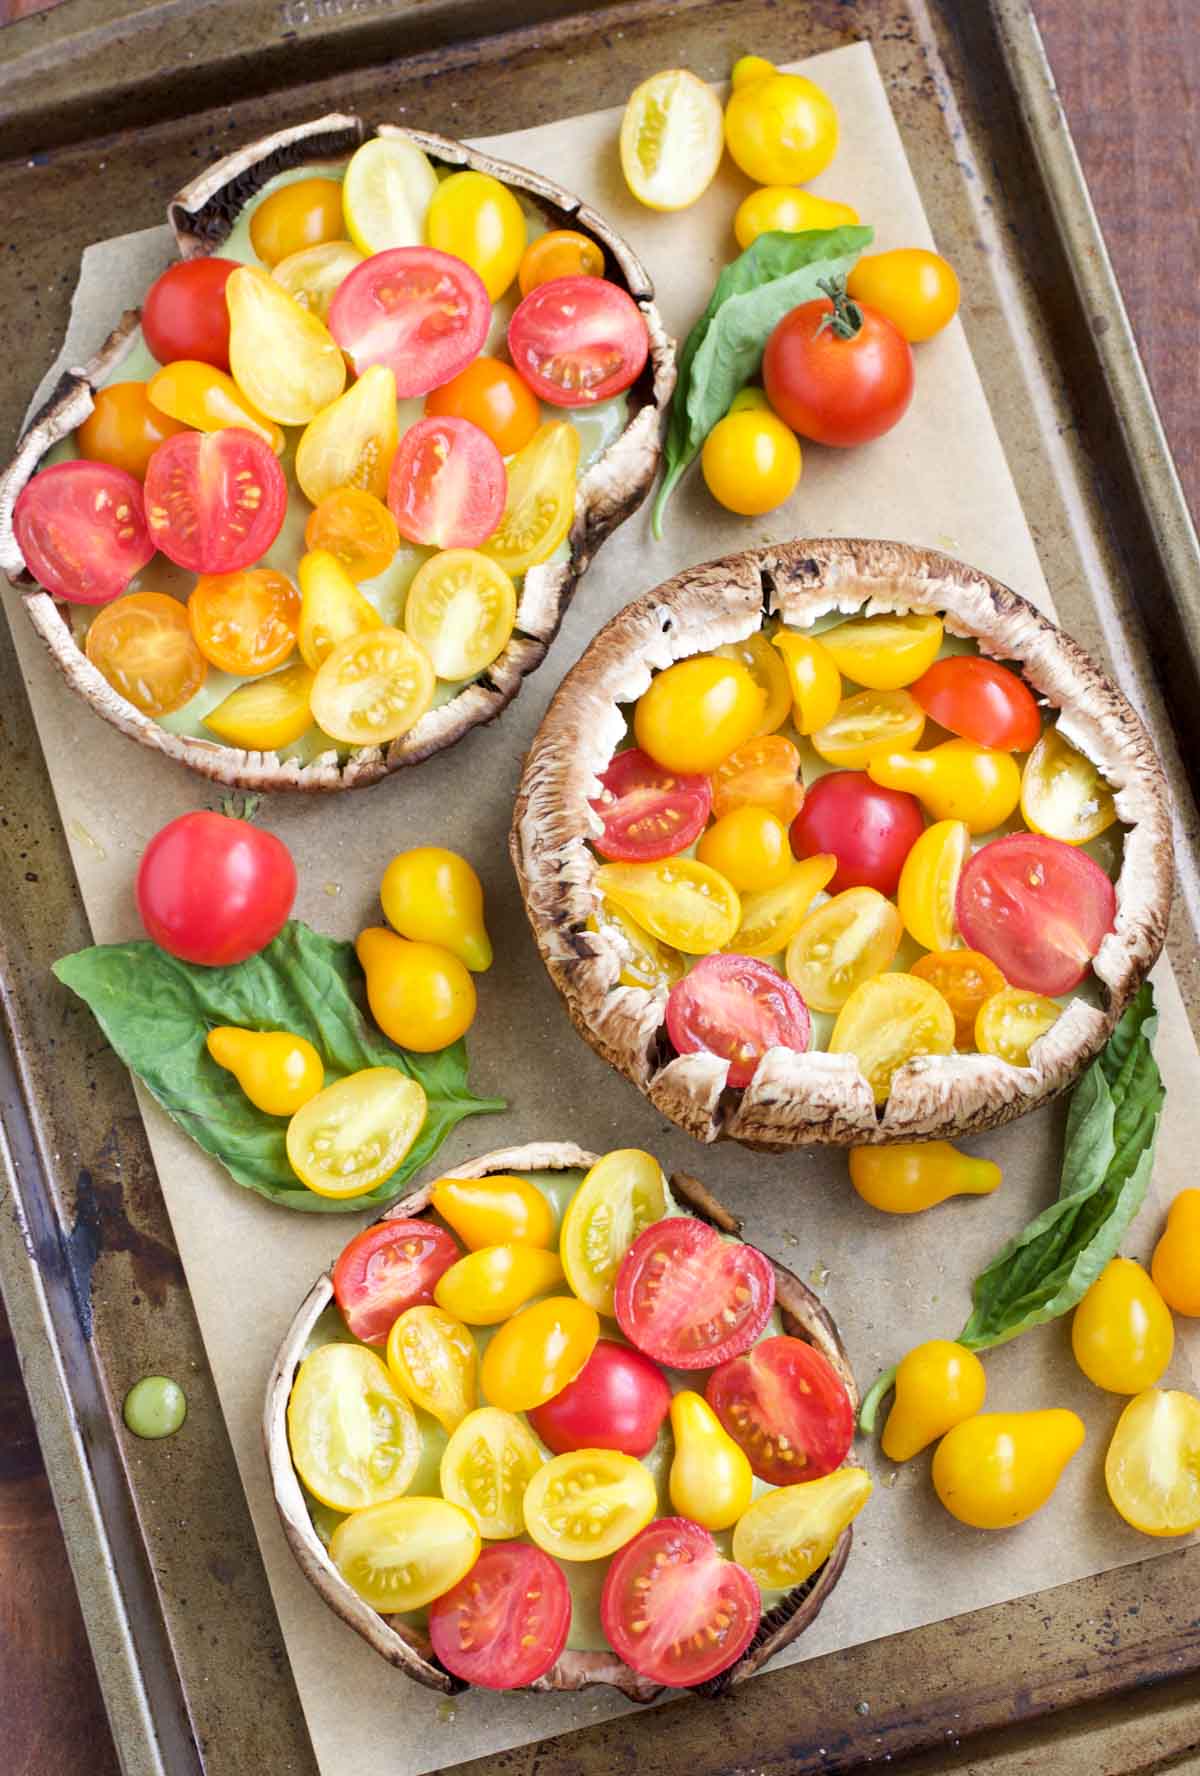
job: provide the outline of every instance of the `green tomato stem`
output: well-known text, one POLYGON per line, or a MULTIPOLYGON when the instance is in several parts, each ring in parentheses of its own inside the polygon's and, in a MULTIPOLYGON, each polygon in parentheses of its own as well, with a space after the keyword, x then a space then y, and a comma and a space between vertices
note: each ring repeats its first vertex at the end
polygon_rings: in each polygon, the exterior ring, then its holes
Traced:
POLYGON ((866 1434, 874 1434, 879 1408, 884 1398, 894 1387, 898 1366, 894 1365, 880 1375, 864 1399, 859 1413, 858 1426, 866 1434))

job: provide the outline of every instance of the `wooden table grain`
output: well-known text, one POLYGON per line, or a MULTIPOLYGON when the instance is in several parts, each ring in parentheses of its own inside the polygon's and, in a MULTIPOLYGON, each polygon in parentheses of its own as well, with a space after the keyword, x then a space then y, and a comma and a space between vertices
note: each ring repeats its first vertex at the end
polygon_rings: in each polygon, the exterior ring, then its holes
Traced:
MULTIPOLYGON (((1200 88, 1200 44, 1194 0, 1034 0, 1034 8, 1193 514, 1200 512, 1200 404, 1196 398, 1196 368, 1200 334, 1200 114, 1193 97, 1200 88)), ((7 1776, 117 1776, 118 1767, 11 1338, 0 1306, 0 1733, 7 1776)), ((0 25, 55 4, 57 0, 0 0, 0 25)), ((860 0, 860 18, 867 22, 870 0, 860 0)))

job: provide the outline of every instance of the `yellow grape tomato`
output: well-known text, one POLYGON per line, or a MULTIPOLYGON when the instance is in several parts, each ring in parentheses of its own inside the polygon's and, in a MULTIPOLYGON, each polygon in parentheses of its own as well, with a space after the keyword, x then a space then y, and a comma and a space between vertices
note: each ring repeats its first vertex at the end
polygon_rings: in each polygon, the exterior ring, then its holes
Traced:
POLYGON ((687 954, 709 954, 726 947, 741 922, 741 902, 735 889, 719 872, 683 856, 649 863, 605 863, 595 871, 595 885, 601 894, 611 900, 660 941, 687 954))
POLYGON ((298 1367, 287 1410, 288 1437, 294 1466, 307 1489, 329 1508, 347 1513, 403 1495, 417 1470, 421 1437, 410 1403, 397 1389, 381 1358, 361 1345, 342 1343, 319 1346, 298 1367))
POLYGON ((386 1345, 387 1366, 398 1388, 412 1403, 433 1416, 450 1434, 476 1406, 478 1355, 473 1335, 462 1322, 438 1306, 425 1304, 407 1308, 393 1323, 386 1345))
POLYGON ((587 922, 587 930, 608 935, 617 945, 620 956, 619 984, 649 991, 664 991, 684 976, 685 966, 681 956, 641 927, 618 906, 601 896, 587 922))
POLYGON ((437 1305, 468 1325, 494 1325, 502 1322, 535 1297, 549 1292, 563 1280, 563 1267, 557 1255, 542 1248, 510 1243, 481 1248, 466 1255, 446 1270, 435 1285, 434 1298, 437 1305))
POLYGON ((355 1512, 335 1529, 329 1545, 329 1554, 342 1577, 368 1605, 385 1615, 419 1609, 450 1589, 469 1573, 480 1551, 480 1534, 471 1516, 454 1504, 442 1498, 416 1497, 398 1499, 355 1512))
POLYGON ((769 809, 744 805, 719 818, 701 837, 696 848, 696 860, 719 871, 741 894, 777 888, 787 879, 794 862, 786 825, 769 809))
POLYGON ((811 735, 813 747, 826 762, 843 769, 863 770, 877 752, 899 748, 915 748, 919 743, 925 727, 925 714, 910 692, 902 689, 894 691, 863 691, 844 698, 830 721, 811 735))
POLYGON ((234 381, 254 406, 281 425, 305 425, 340 396, 346 382, 346 361, 322 320, 294 300, 267 272, 243 264, 231 272, 225 288, 230 317, 230 366, 234 381))
POLYGON ((648 1468, 640 1460, 614 1449, 580 1449, 552 1458, 532 1476, 524 1496, 525 1529, 533 1541, 556 1559, 572 1562, 598 1560, 612 1555, 650 1522, 657 1509, 657 1489, 648 1468))
POLYGON ((658 763, 673 772, 707 774, 715 770, 732 751, 759 732, 767 700, 765 692, 742 662, 707 654, 680 661, 656 674, 634 708, 634 731, 639 747, 658 763))
POLYGON ((857 986, 886 969, 896 954, 902 935, 901 918, 894 905, 873 888, 862 886, 843 891, 810 912, 800 923, 787 945, 786 974, 811 1010, 839 1012, 857 986))
POLYGON ((515 1538, 524 1534, 523 1501, 526 1487, 546 1459, 524 1419, 496 1407, 484 1406, 468 1414, 450 1436, 440 1463, 440 1483, 443 1496, 472 1517, 482 1537, 491 1540, 515 1538))
POLYGON ((1020 803, 1022 816, 1030 830, 1078 846, 1098 836, 1117 820, 1113 793, 1094 764, 1052 726, 1045 729, 1026 760, 1021 778, 1020 803))
POLYGON ((801 926, 817 895, 827 887, 837 868, 837 858, 831 854, 818 853, 792 864, 783 881, 776 887, 741 895, 741 923, 726 948, 732 953, 763 958, 773 956, 784 950, 801 926))
POLYGON ((949 950, 956 937, 955 905, 959 877, 970 853, 970 830, 965 820, 943 819, 925 829, 913 844, 902 866, 896 898, 905 928, 918 944, 931 951, 949 950))
POLYGON ((319 1195, 331 1198, 348 1198, 367 1193, 390 1177, 402 1162, 426 1122, 426 1094, 419 1083, 394 1067, 364 1069, 335 1082, 307 1101, 290 1119, 286 1136, 287 1159, 303 1184, 319 1195))
POLYGON ((789 674, 793 703, 793 723, 798 733, 807 736, 825 726, 834 716, 842 697, 842 684, 838 665, 823 640, 782 628, 771 640, 782 656, 789 674))
POLYGON ((433 195, 424 221, 427 244, 465 261, 480 276, 493 303, 503 296, 517 275, 526 246, 527 233, 525 216, 514 194, 494 177, 474 169, 454 173, 441 181, 433 195))
POLYGON ((1054 1000, 1028 990, 1005 986, 985 1000, 977 1013, 974 1036, 975 1046, 980 1053, 992 1054, 1016 1066, 1029 1066, 1031 1046, 1052 1027, 1062 1014, 1062 1007, 1054 1000))
POLYGON ((840 1011, 827 1047, 830 1053, 852 1053, 871 1087, 877 1106, 887 1103, 896 1073, 911 1061, 925 1056, 950 1054, 954 1046, 955 1022, 950 1006, 935 988, 911 974, 896 973, 880 974, 856 986, 840 1011))
POLYGON ((545 1196, 529 1180, 510 1174, 493 1174, 480 1178, 444 1178, 433 1186, 430 1206, 449 1225, 469 1251, 512 1242, 544 1248, 553 1244, 555 1227, 553 1213, 545 1196))
POLYGON ((643 1230, 666 1214, 665 1182, 657 1160, 640 1149, 620 1149, 605 1155, 591 1168, 575 1192, 564 1214, 560 1239, 560 1252, 569 1287, 600 1314, 612 1317, 615 1276, 626 1251, 643 1230))
POLYGON ((557 1394, 579 1373, 592 1353, 599 1336, 599 1318, 594 1308, 572 1296, 552 1296, 524 1307, 495 1332, 482 1356, 481 1385, 486 1401, 511 1412, 526 1412, 557 1394))
POLYGON ((917 613, 887 614, 851 618, 824 633, 821 638, 844 677, 865 688, 876 690, 897 690, 920 678, 936 658, 943 639, 943 621, 938 615, 917 613))

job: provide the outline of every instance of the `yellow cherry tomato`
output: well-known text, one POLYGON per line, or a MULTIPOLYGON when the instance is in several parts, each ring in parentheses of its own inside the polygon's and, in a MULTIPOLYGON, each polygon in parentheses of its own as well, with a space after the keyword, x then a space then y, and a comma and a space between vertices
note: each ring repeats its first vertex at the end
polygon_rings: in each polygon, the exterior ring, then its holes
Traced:
POLYGON ((383 627, 380 615, 359 591, 350 576, 334 555, 323 549, 313 549, 302 556, 297 571, 301 592, 301 606, 297 637, 300 653, 306 665, 315 673, 337 644, 350 637, 383 627))
POLYGON ((781 654, 788 670, 793 700, 793 723, 798 733, 807 736, 825 726, 834 716, 842 697, 842 683, 837 663, 821 639, 801 634, 793 630, 781 629, 771 640, 781 654))
POLYGON ((649 991, 666 990, 685 973, 684 963, 678 954, 641 927, 619 907, 602 896, 587 921, 588 931, 606 934, 616 942, 621 956, 619 984, 649 991))
POLYGON ((989 832, 1005 823, 1019 804, 1021 774, 1012 754, 955 738, 922 752, 890 751, 874 755, 866 768, 872 780, 882 786, 914 793, 935 821, 963 821, 971 834, 989 832))
POLYGON ((1072 1348, 1078 1366, 1095 1385, 1113 1393, 1135 1395, 1153 1386, 1169 1366, 1174 1347, 1174 1327, 1169 1309, 1144 1267, 1132 1260, 1118 1257, 1111 1260, 1079 1302, 1072 1319, 1072 1348))
POLYGON ((744 78, 734 88, 725 108, 725 140, 732 158, 741 170, 759 185, 806 185, 831 163, 838 145, 838 115, 832 102, 820 88, 803 76, 753 69, 757 77, 745 77, 746 65, 743 61, 744 78))
POLYGON ((594 1308, 575 1297, 553 1296, 524 1307, 502 1325, 489 1342, 482 1358, 481 1383, 483 1394, 490 1403, 512 1412, 526 1412, 556 1395, 578 1375, 592 1353, 599 1336, 599 1318, 594 1308))
POLYGON ((672 68, 653 75, 635 88, 624 109, 619 134, 619 151, 623 175, 633 196, 647 207, 661 211, 678 211, 696 202, 714 179, 723 154, 723 112, 714 90, 686 69, 672 68))
POLYGON ((440 182, 427 156, 410 137, 398 135, 373 137, 354 153, 347 167, 342 190, 344 220, 350 240, 366 256, 397 247, 415 246, 424 243, 427 212, 440 182))
POLYGON ((342 488, 356 488, 382 501, 387 493, 389 470, 399 442, 395 379, 391 369, 381 364, 368 367, 344 394, 320 411, 304 429, 296 450, 295 473, 303 493, 315 505, 342 488))
POLYGON ((1183 1391, 1148 1389, 1129 1402, 1119 1419, 1106 1456, 1105 1480, 1110 1499, 1124 1520, 1140 1532, 1159 1537, 1184 1535, 1200 1527, 1200 1400, 1183 1391))
POLYGON ((125 470, 140 480, 144 479, 150 457, 162 442, 185 427, 150 402, 147 383, 124 380, 96 390, 93 396, 93 410, 77 429, 75 439, 80 457, 106 463, 125 470))
POLYGON ((543 283, 565 276, 603 276, 605 265, 603 250, 591 237, 575 230, 562 229, 550 231, 532 240, 524 251, 518 272, 518 284, 522 297, 543 283))
POLYGON ((913 844, 902 866, 897 892, 897 903, 906 929, 918 944, 931 951, 949 950, 954 941, 956 933, 955 903, 959 877, 970 854, 970 826, 962 819, 940 819, 924 831, 913 844))
POLYGON ((339 487, 322 499, 310 515, 305 527, 305 547, 309 553, 329 553, 354 583, 374 578, 389 566, 399 547, 399 532, 391 513, 381 500, 359 487, 339 487))
POLYGON ((907 690, 863 691, 843 699, 830 721, 811 735, 814 750, 827 762, 844 769, 863 770, 876 753, 899 748, 915 748, 919 743, 925 727, 925 713, 907 690))
POLYGON ((499 564, 476 549, 444 549, 423 563, 410 583, 405 606, 404 629, 427 653, 439 678, 452 682, 476 677, 495 661, 509 643, 516 622, 517 594, 512 580, 499 564))
POLYGON ((230 318, 230 367, 235 383, 258 409, 282 425, 305 425, 341 395, 347 377, 346 360, 321 319, 301 306, 265 271, 245 265, 236 267, 225 285, 230 318))
POLYGON ((795 434, 774 413, 757 409, 744 409, 721 418, 706 437, 701 454, 701 470, 709 491, 720 506, 741 516, 757 516, 773 511, 790 498, 798 483, 802 469, 802 452, 795 434))
POLYGON ((731 414, 746 411, 758 411, 769 412, 773 411, 764 389, 758 385, 746 384, 733 398, 727 411, 731 414))
POLYGON ((324 1504, 337 1511, 350 1512, 403 1495, 416 1472, 421 1448, 420 1433, 410 1403, 397 1389, 383 1361, 373 1352, 358 1344, 333 1343, 316 1348, 298 1367, 287 1410, 288 1437, 293 1463, 306 1488, 324 1504))
POLYGON ((828 1012, 839 1012, 857 987, 886 969, 896 954, 902 935, 901 919, 894 905, 875 889, 863 885, 839 893, 810 912, 800 923, 787 945, 786 974, 811 1009, 828 1012))
POLYGON ((249 751, 274 752, 300 739, 312 725, 310 698, 314 674, 307 666, 297 663, 238 687, 203 718, 204 725, 226 743, 249 751))
POLYGON ((482 884, 469 862, 455 852, 436 846, 421 846, 401 852, 391 860, 382 879, 380 895, 385 917, 400 937, 442 946, 452 952, 472 972, 484 972, 492 963, 492 947, 485 928, 482 884))
POLYGON ((159 369, 146 385, 147 398, 155 409, 186 426, 209 432, 235 426, 249 430, 268 444, 276 455, 281 454, 286 443, 282 429, 256 407, 229 375, 209 364, 193 360, 178 360, 159 369))
POLYGON ((754 80, 776 73, 775 65, 765 58, 750 53, 737 59, 731 71, 731 88, 735 91, 754 80))
POLYGON ((581 436, 578 428, 566 421, 550 421, 540 426, 531 439, 506 463, 507 481, 506 505, 498 526, 481 549, 513 577, 524 574, 529 568, 548 560, 566 539, 574 518, 581 436))
POLYGON ((1177 1193, 1170 1207, 1165 1229, 1155 1248, 1151 1269, 1153 1281, 1170 1308, 1186 1317, 1200 1317, 1200 1189, 1190 1188, 1177 1193))
POLYGON ((732 953, 763 958, 776 955, 788 946, 806 917, 817 894, 823 891, 836 872, 837 860, 834 855, 818 853, 792 864, 779 886, 741 896, 741 923, 726 947, 732 953))
POLYGON ((978 1356, 962 1345, 948 1340, 930 1340, 907 1352, 896 1370, 894 1401, 881 1437, 882 1452, 893 1462, 907 1461, 958 1424, 980 1412, 986 1396, 986 1375, 978 1356))
MULTIPOLYGON (((432 705, 437 676, 427 654, 404 632, 384 625, 340 640, 322 660, 311 688, 311 707, 318 726, 333 739, 360 746, 378 746, 410 731, 432 705)), ((305 633, 302 609, 301 636, 305 633)))
POLYGON ((221 1068, 232 1073, 247 1098, 267 1115, 290 1116, 324 1087, 324 1070, 320 1055, 309 1041, 288 1032, 263 1032, 231 1026, 211 1028, 205 1040, 208 1053, 221 1068))
POLYGON ((924 248, 908 248, 861 256, 847 279, 849 297, 883 314, 911 344, 928 340, 945 328, 959 308, 960 288, 956 272, 943 257, 924 248))
POLYGON ((734 232, 739 248, 746 250, 759 235, 768 232, 804 232, 810 230, 824 230, 859 223, 859 213, 849 205, 820 197, 809 191, 794 186, 772 185, 752 191, 740 204, 734 218, 734 232))
POLYGON ((560 1253, 568 1284, 575 1294, 600 1314, 612 1317, 615 1275, 626 1252, 643 1230, 666 1214, 666 1199, 663 1175, 656 1159, 638 1148, 612 1151, 594 1164, 576 1190, 564 1214, 560 1238, 560 1253))
MULTIPOLYGON (((762 629, 757 629, 740 641, 724 645, 713 650, 714 657, 738 660, 747 668, 755 682, 763 691, 766 699, 757 734, 734 751, 745 759, 750 755, 756 740, 769 738, 790 717, 792 706, 791 681, 781 656, 762 629)), ((799 756, 792 747, 797 773, 799 768, 799 756)), ((719 776, 729 761, 725 760, 714 775, 719 776)), ((774 745, 788 747, 792 743, 780 740, 774 745)), ((719 814, 729 810, 721 808, 714 810, 719 814)), ((788 815, 781 813, 780 818, 789 819, 788 815)), ((773 756, 769 747, 766 756, 773 756)), ((745 800, 759 799, 745 796, 745 800)))
POLYGON ((400 1047, 426 1054, 444 1048, 464 1035, 476 1016, 476 992, 470 973, 460 959, 442 945, 405 939, 380 926, 361 931, 354 948, 366 976, 367 999, 373 1018, 386 1035, 400 1047))
POLYGON ((923 675, 937 655, 943 640, 943 623, 939 615, 915 613, 899 614, 886 613, 852 618, 824 632, 821 639, 840 671, 853 682, 873 690, 896 690, 910 684, 923 675))
POLYGON ((451 1227, 469 1251, 512 1242, 543 1248, 551 1246, 554 1236, 554 1218, 546 1197, 526 1179, 506 1174, 494 1174, 481 1178, 443 1178, 432 1188, 431 1207, 451 1227))
POLYGON ((647 1467, 639 1460, 615 1449, 582 1449, 562 1454, 545 1463, 532 1477, 524 1495, 525 1528, 533 1541, 556 1559, 570 1562, 598 1560, 612 1555, 650 1522, 657 1509, 657 1489, 647 1467))
POLYGON ((466 1512, 486 1540, 517 1538, 524 1533, 523 1500, 527 1485, 546 1459, 524 1420, 497 1407, 484 1406, 468 1414, 449 1438, 440 1463, 440 1485, 443 1496, 466 1512))
POLYGON ((299 305, 326 322, 333 297, 350 272, 363 261, 363 254, 348 240, 336 238, 314 246, 305 247, 290 254, 272 266, 271 275, 299 305))
POLYGON ((770 1490, 754 1501, 734 1528, 732 1550, 734 1561, 745 1567, 763 1588, 791 1589, 805 1582, 828 1559, 842 1533, 864 1507, 873 1490, 873 1482, 864 1469, 847 1466, 818 1479, 770 1490))
POLYGON ((476 1406, 478 1354, 473 1335, 458 1319, 436 1306, 425 1304, 405 1309, 393 1323, 386 1345, 387 1366, 399 1390, 415 1405, 432 1415, 450 1434, 476 1406))
POLYGON ((427 1107, 426 1094, 419 1083, 393 1066, 363 1069, 324 1088, 291 1117, 286 1134, 287 1159, 301 1181, 318 1195, 340 1200, 369 1192, 389 1178, 402 1162, 424 1125, 427 1107))
POLYGON ((922 1211, 958 1195, 989 1195, 1002 1182, 1001 1168, 993 1162, 964 1154, 945 1140, 855 1148, 849 1152, 850 1179, 858 1195, 873 1207, 889 1214, 909 1214, 922 1211))
POLYGON ((1054 1025, 1062 1014, 1062 1007, 1054 1000, 1030 991, 1006 986, 995 993, 980 1006, 975 1023, 975 1046, 980 1053, 992 1054, 1016 1066, 1029 1066, 1032 1045, 1054 1025))
POLYGON ((442 1498, 414 1497, 394 1500, 354 1512, 335 1530, 329 1544, 329 1554, 342 1577, 369 1606, 386 1615, 419 1609, 450 1589, 468 1574, 478 1557, 481 1537, 469 1514, 442 1498))
POLYGON ((634 730, 638 745, 657 762, 673 772, 706 774, 715 770, 733 750, 758 732, 766 703, 766 694, 743 663, 710 654, 679 661, 655 676, 635 707, 634 730))
POLYGON ((961 1523, 980 1529, 1004 1529, 1026 1521, 1048 1502, 1068 1463, 1084 1442, 1085 1427, 1076 1413, 1063 1409, 974 1415, 953 1427, 943 1438, 933 1456, 932 1477, 936 1494, 947 1511, 961 1523))
POLYGON ((912 965, 911 972, 937 989, 949 1003, 955 1019, 955 1048, 969 1050, 975 1047, 977 1017, 984 1003, 1006 987, 1004 977, 998 967, 980 952, 963 949, 932 950, 912 965))
POLYGON ((438 1306, 469 1325, 493 1325, 502 1322, 535 1297, 547 1293, 563 1280, 563 1267, 557 1255, 542 1248, 511 1243, 476 1249, 446 1269, 434 1287, 434 1299, 438 1306))
POLYGON ((750 1504, 755 1482, 747 1455, 731 1438, 705 1399, 687 1388, 673 1395, 669 1416, 674 1439, 674 1453, 669 1473, 669 1496, 674 1510, 713 1532, 729 1528, 741 1518, 750 1504))
POLYGON ((337 240, 342 232, 342 186, 340 181, 321 177, 310 177, 283 186, 261 200, 253 209, 250 220, 250 238, 254 253, 270 267, 304 248, 310 248, 337 240))
POLYGON ((787 828, 770 809, 744 806, 721 817, 700 838, 696 851, 697 860, 719 871, 741 893, 777 888, 788 878, 794 863, 787 828))
POLYGON ((527 233, 525 217, 514 194, 496 179, 481 171, 467 170, 451 174, 437 186, 425 218, 427 244, 465 261, 481 278, 493 303, 502 297, 514 280, 526 248, 527 233))
POLYGON ((204 685, 208 665, 193 636, 186 608, 178 599, 159 592, 141 591, 122 595, 100 608, 90 622, 85 641, 86 657, 116 691, 143 714, 159 717, 186 706, 204 685))
POLYGON ((715 870, 683 856, 647 863, 606 863, 595 870, 595 884, 601 895, 615 903, 655 938, 686 954, 705 955, 726 947, 741 923, 741 903, 735 888, 715 870))
POLYGON ((1020 803, 1022 815, 1029 830, 1079 846, 1098 836, 1117 820, 1113 793, 1094 764, 1063 737, 1056 726, 1046 727, 1026 760, 1021 778, 1020 803))
POLYGON ((953 1051, 955 1030, 954 1015, 943 996, 926 982, 910 974, 890 973, 877 975, 857 986, 843 1005, 828 1044, 828 1052, 853 1054, 872 1089, 876 1105, 886 1104, 896 1073, 912 1060, 923 1056, 948 1054, 953 1051))
POLYGON ((536 396, 511 365, 485 354, 472 361, 457 375, 427 395, 425 401, 425 415, 466 419, 487 434, 505 457, 513 455, 531 441, 540 424, 540 407, 536 396))
MULTIPOLYGON (((731 753, 711 775, 712 812, 719 819, 741 807, 754 806, 770 809, 785 825, 789 825, 803 804, 804 788, 800 774, 800 754, 792 741, 773 733, 766 733, 745 742, 731 753)), ((784 670, 786 705, 784 719, 791 709, 790 683, 784 670)), ((775 661, 783 671, 781 657, 766 644, 775 661)))

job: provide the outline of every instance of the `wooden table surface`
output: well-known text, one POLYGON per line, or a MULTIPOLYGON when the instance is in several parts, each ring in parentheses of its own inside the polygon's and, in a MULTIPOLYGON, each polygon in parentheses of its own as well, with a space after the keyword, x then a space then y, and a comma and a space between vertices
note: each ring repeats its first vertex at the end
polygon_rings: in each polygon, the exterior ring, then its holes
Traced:
MULTIPOLYGON (((1192 0, 1033 0, 1085 170, 1193 513, 1200 513, 1200 405, 1196 399, 1197 346, 1200 341, 1200 114, 1192 97, 1200 88, 1200 39, 1192 0)), ((12 1343, 0 1304, 0 1732, 5 1776, 117 1776, 118 1768, 12 1343)), ((0 24, 57 3, 53 0, 0 0, 0 24)))

